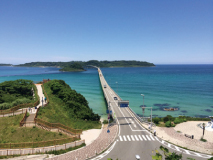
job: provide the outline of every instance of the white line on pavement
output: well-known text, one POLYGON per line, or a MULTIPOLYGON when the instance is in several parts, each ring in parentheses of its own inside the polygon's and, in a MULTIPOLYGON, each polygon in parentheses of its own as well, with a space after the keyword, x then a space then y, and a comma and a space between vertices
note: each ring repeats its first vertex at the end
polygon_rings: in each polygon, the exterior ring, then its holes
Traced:
POLYGON ((135 141, 134 137, 133 136, 132 134, 131 136, 132 140, 135 141))
POLYGON ((145 141, 147 141, 146 137, 143 135, 142 136, 145 141))
POLYGON ((136 136, 138 135, 135 135, 135 139, 138 141, 139 141, 138 137, 136 136))
POLYGON ((147 134, 146 136, 149 141, 151 140, 147 134))

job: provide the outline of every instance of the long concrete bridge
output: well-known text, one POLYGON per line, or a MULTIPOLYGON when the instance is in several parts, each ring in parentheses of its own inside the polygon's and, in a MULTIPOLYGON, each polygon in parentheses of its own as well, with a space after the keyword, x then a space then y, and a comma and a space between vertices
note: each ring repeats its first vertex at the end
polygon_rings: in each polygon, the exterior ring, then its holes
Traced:
POLYGON ((98 69, 98 72, 104 96, 108 105, 108 109, 112 111, 112 117, 115 115, 119 129, 118 135, 116 140, 109 149, 102 154, 93 159, 94 160, 104 159, 104 160, 108 158, 126 160, 130 160, 136 159, 137 154, 141 159, 146 160, 151 159, 152 152, 159 148, 161 145, 168 148, 171 152, 175 152, 178 154, 182 154, 184 159, 190 158, 199 159, 203 160, 211 157, 210 155, 202 154, 187 150, 166 142, 148 131, 143 127, 141 119, 130 109, 128 101, 123 101, 115 91, 110 87, 105 79, 103 74, 100 68, 93 66, 98 69))

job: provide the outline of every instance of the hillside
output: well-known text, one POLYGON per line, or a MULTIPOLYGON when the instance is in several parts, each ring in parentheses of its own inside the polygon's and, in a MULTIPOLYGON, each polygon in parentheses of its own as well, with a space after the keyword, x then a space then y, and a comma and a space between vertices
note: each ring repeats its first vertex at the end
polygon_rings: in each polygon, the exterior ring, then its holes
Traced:
POLYGON ((6 81, 2 83, 0 83, 0 110, 8 109, 18 105, 21 104, 35 102, 34 98, 33 100, 33 94, 32 89, 33 87, 35 91, 35 86, 31 80, 17 79, 19 80, 10 81, 6 81))
POLYGON ((40 109, 38 113, 38 118, 39 118, 52 123, 60 123, 75 129, 82 129, 87 130, 85 129, 99 128, 101 127, 100 118, 100 116, 94 113, 91 108, 89 108, 87 100, 80 94, 70 88, 70 86, 66 84, 63 80, 52 80, 44 84, 44 87, 47 94, 49 98, 49 104, 45 107, 40 109))

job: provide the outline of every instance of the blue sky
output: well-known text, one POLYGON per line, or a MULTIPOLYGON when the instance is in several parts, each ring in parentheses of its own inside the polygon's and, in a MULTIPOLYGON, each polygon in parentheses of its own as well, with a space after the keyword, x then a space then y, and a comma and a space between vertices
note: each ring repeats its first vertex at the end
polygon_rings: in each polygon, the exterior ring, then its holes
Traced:
POLYGON ((100 60, 133 60, 146 61, 158 64, 213 64, 213 0, 152 0, 87 0, 73 0, 69 1, 51 0, 24 0, 0 0, 0 63, 8 63, 17 64, 38 61, 66 61, 79 60, 86 61, 95 59, 100 60))

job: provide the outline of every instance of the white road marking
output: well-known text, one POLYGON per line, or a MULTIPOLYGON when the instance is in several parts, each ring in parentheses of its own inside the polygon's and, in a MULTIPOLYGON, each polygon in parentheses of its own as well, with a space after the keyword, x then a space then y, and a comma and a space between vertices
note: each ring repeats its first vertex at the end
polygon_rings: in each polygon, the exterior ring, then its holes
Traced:
POLYGON ((142 136, 145 141, 147 141, 146 137, 143 135, 142 136))
POLYGON ((178 151, 180 151, 179 147, 175 146, 175 149, 178 151))
POLYGON ((147 134, 146 136, 149 141, 151 141, 151 140, 147 134))
POLYGON ((139 141, 138 137, 136 136, 138 135, 134 135, 136 140, 139 141))
POLYGON ((131 136, 132 140, 135 141, 134 137, 133 136, 132 134, 131 136))
POLYGON ((184 150, 186 154, 190 154, 191 153, 187 150, 184 150))
POLYGON ((126 137, 124 136, 123 135, 124 141, 127 141, 126 137))
POLYGON ((143 141, 142 137, 139 135, 138 136, 141 141, 143 141))
POLYGON ((119 135, 120 141, 123 141, 122 137, 120 136, 119 135))
POLYGON ((155 141, 155 140, 152 136, 151 134, 150 136, 153 141, 155 141))
POLYGON ((128 136, 130 135, 127 135, 127 139, 130 141, 131 141, 130 137, 128 136))

